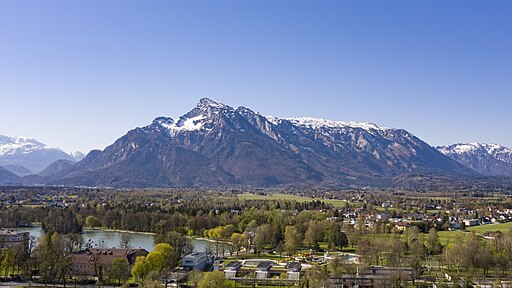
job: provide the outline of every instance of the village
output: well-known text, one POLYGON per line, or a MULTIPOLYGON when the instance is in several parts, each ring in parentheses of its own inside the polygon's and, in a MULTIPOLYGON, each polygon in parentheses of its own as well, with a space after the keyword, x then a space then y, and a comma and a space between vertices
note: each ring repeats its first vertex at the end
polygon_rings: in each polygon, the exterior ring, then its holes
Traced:
MULTIPOLYGON (((450 269, 442 268, 446 253, 460 241, 474 235, 486 246, 486 241, 503 241, 511 227, 512 213, 507 195, 497 195, 498 198, 476 197, 469 201, 435 195, 420 197, 416 194, 387 196, 369 193, 346 193, 343 198, 333 198, 329 193, 323 200, 316 194, 309 196, 274 193, 256 194, 221 193, 222 199, 217 196, 203 196, 202 209, 210 209, 209 215, 214 218, 231 219, 223 225, 210 224, 199 230, 190 224, 184 224, 188 230, 176 226, 177 231, 186 231, 184 236, 208 242, 200 251, 193 247, 183 249, 178 255, 171 253, 169 267, 158 279, 170 285, 191 285, 197 273, 221 273, 224 279, 242 286, 295 286, 307 283, 322 273, 332 287, 371 287, 378 282, 425 283, 450 282, 444 274, 464 282, 468 278, 448 262, 450 269), (271 229, 272 225, 282 225, 274 220, 256 225, 253 219, 267 214, 272 217, 288 216, 294 225, 288 225, 280 238, 271 229), (421 243, 418 264, 413 261, 415 243, 421 243), (304 226, 295 221, 306 216, 310 219, 304 226), (393 250, 393 245, 405 245, 402 252, 393 250), (397 259, 390 258, 391 253, 397 253, 397 259), (431 235, 435 244, 429 243, 431 235)), ((141 248, 128 240, 122 247, 120 243, 75 243, 69 255, 68 279, 80 283, 143 283, 148 273, 136 274, 137 258, 144 258, 148 266, 155 250, 151 247, 141 248)), ((109 193, 70 193, 43 195, 36 193, 29 204, 16 202, 16 194, 1 198, 3 227, 22 227, 38 221, 24 213, 29 208, 35 218, 40 208, 55 211, 74 211, 86 229, 103 229, 108 212, 130 203, 130 192, 117 198, 118 204, 108 202, 104 196, 109 193), (16 219, 17 223, 6 223, 10 219, 16 219), (93 207, 96 215, 90 215, 93 207)), ((16 232, 19 228, 3 228, 0 233, 0 247, 3 247, 4 277, 20 273, 20 266, 9 271, 6 251, 21 244, 30 246, 33 252, 40 241, 23 232, 16 232)), ((180 207, 191 207, 190 201, 197 203, 198 191, 177 199, 168 192, 150 196, 160 200, 151 202, 145 196, 138 200, 141 211, 173 208, 169 211, 180 211, 180 207)), ((28 277, 38 282, 44 279, 44 275, 36 271, 28 277)), ((158 244, 157 239, 180 246, 175 241, 157 235, 153 243, 158 244)), ((479 282, 486 282, 484 274, 479 282)), ((467 266, 468 272, 476 269, 467 266)), ((501 274, 506 284, 506 274, 501 274)), ((182 234, 173 232, 174 237, 182 234)))

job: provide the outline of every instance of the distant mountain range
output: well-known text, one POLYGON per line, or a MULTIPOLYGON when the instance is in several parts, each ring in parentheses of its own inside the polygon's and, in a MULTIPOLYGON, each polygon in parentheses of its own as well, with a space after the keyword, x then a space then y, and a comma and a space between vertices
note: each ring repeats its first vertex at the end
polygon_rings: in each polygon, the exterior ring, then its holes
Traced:
POLYGON ((33 139, 17 137, 0 136, 0 166, 19 176, 24 176, 39 173, 49 165, 57 160, 63 159, 75 162, 80 160, 85 156, 79 152, 70 155, 59 149, 49 147, 46 145, 33 139))
POLYGON ((392 185, 395 177, 405 174, 446 175, 471 177, 479 174, 446 156, 405 130, 379 127, 375 124, 332 121, 312 118, 297 118, 283 119, 262 115, 244 107, 234 108, 216 101, 206 98, 201 100, 195 108, 177 119, 159 117, 147 126, 130 131, 102 151, 92 151, 81 161, 53 175, 31 180, 53 185, 109 186, 120 187, 179 187, 244 185, 257 186, 298 185, 321 185, 341 187, 352 187, 392 185))
MULTIPOLYGON (((510 175, 505 168, 493 169, 499 165, 490 164, 494 158, 510 163, 510 148, 491 149, 493 145, 479 144, 488 156, 473 156, 488 161, 469 161, 469 156, 461 156, 462 144, 435 148, 403 129, 383 128, 371 123, 344 122, 305 117, 280 119, 276 117, 263 115, 244 107, 235 108, 205 97, 190 111, 177 119, 158 117, 149 125, 131 130, 102 151, 94 150, 79 162, 74 163, 75 158, 57 149, 60 155, 38 167, 38 175, 19 177, 4 169, 0 171, 0 183, 19 183, 27 185, 49 185, 127 187, 176 187, 279 186, 317 186, 343 188, 363 188, 367 187, 415 189, 462 189, 470 185, 492 189, 504 184, 512 186, 509 178, 490 178, 484 175, 510 175)), ((29 148, 41 143, 23 140, 30 143, 24 151, 49 150, 29 148)), ((15 143, 24 141, 10 139, 15 143)))
POLYGON ((448 146, 442 146, 436 147, 441 153, 478 172, 484 175, 495 176, 512 176, 512 148, 505 147, 497 144, 465 143, 461 143, 448 146))

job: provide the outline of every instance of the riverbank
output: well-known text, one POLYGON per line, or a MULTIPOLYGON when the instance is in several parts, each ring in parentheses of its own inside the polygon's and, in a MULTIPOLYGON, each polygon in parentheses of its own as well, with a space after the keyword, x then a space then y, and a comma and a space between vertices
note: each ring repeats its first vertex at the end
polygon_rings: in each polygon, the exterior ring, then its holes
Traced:
POLYGON ((234 245, 230 242, 221 240, 215 240, 207 238, 201 237, 195 237, 187 236, 187 238, 193 239, 201 241, 205 241, 215 243, 220 243, 230 245, 234 245))
POLYGON ((134 234, 149 235, 154 236, 157 234, 153 232, 142 232, 126 230, 114 229, 105 228, 101 227, 102 228, 87 228, 87 230, 92 231, 99 231, 112 232, 121 233, 134 234))

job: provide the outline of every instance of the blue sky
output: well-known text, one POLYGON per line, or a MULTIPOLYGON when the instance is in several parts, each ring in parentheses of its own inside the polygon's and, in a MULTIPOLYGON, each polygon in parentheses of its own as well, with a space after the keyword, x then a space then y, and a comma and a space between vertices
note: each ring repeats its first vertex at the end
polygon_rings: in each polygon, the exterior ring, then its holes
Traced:
POLYGON ((31 137, 68 151, 102 149, 132 128, 148 124, 157 116, 177 117, 192 109, 201 97, 209 97, 233 106, 243 105, 261 113, 280 117, 311 116, 336 120, 373 122, 381 126, 405 128, 433 146, 458 142, 489 142, 512 146, 512 112, 512 1, 318 1, 99 1, 0 1, 0 134, 31 137))

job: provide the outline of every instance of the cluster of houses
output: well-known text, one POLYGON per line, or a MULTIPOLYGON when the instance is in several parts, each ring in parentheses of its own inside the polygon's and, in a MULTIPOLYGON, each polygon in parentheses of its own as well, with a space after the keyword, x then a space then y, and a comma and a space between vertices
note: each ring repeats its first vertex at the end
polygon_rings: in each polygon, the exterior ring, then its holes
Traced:
POLYGON ((298 281, 304 272, 302 271, 303 265, 299 262, 279 263, 275 261, 267 259, 250 259, 242 260, 226 261, 223 259, 216 259, 207 253, 205 252, 194 252, 182 258, 182 266, 188 270, 194 269, 203 270, 207 265, 211 265, 214 271, 223 271, 226 278, 236 280, 234 279, 251 278, 261 280, 276 278, 282 278, 284 272, 287 280, 298 281))
POLYGON ((76 198, 71 195, 49 195, 37 194, 32 197, 24 197, 21 195, 15 195, 4 193, 0 193, 0 203, 5 205, 12 206, 35 205, 40 205, 62 207, 68 207, 76 203, 76 198))
POLYGON ((388 224, 392 224, 398 231, 403 231, 418 222, 427 222, 432 224, 443 230, 456 230, 472 226, 511 222, 512 220, 512 209, 499 209, 495 207, 487 207, 475 210, 464 208, 460 208, 447 210, 440 206, 429 205, 424 208, 426 208, 423 212, 416 210, 413 211, 396 213, 395 209, 391 201, 384 201, 380 206, 385 209, 374 210, 374 212, 369 212, 361 208, 350 211, 346 211, 342 214, 345 222, 356 227, 362 223, 370 230, 377 222, 388 224))

